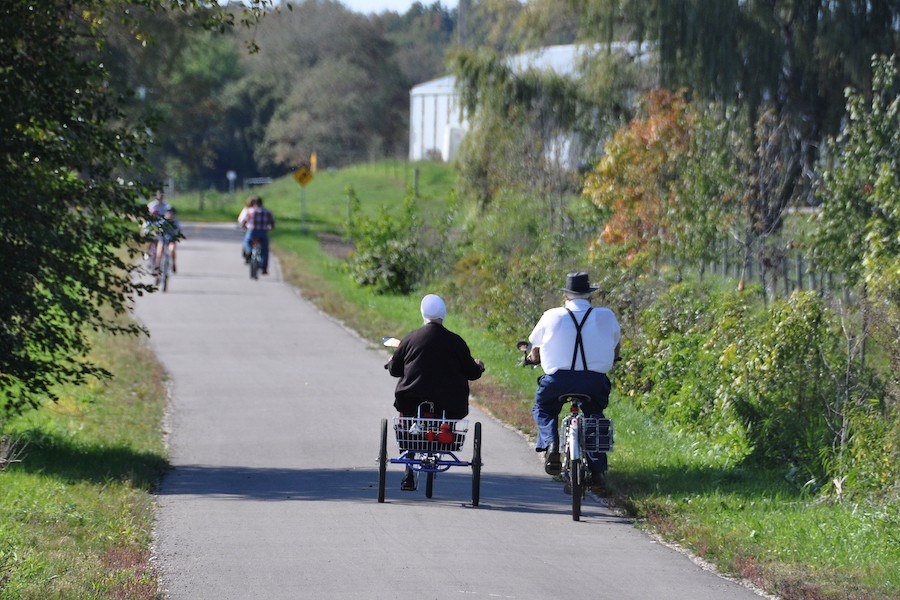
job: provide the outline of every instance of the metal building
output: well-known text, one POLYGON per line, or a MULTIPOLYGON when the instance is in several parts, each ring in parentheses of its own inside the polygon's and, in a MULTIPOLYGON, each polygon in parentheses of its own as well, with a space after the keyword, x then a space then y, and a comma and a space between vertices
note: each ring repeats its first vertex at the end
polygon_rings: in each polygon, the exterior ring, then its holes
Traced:
POLYGON ((439 158, 446 162, 451 161, 463 137, 467 125, 462 119, 459 108, 454 76, 447 76, 414 86, 410 92, 410 137, 409 160, 414 161, 439 158))
MULTIPOLYGON (((448 162, 452 160, 468 128, 468 123, 460 111, 454 76, 447 76, 413 86, 410 92, 409 160, 438 159, 448 162)), ((535 69, 544 71, 552 70, 562 75, 568 75, 575 72, 582 57, 588 54, 607 49, 606 44, 589 45, 563 45, 546 47, 509 58, 510 65, 517 71, 535 69)), ((616 42, 611 45, 614 51, 625 52, 642 60, 647 58, 653 48, 647 42, 640 49, 635 42, 622 43, 616 42)))

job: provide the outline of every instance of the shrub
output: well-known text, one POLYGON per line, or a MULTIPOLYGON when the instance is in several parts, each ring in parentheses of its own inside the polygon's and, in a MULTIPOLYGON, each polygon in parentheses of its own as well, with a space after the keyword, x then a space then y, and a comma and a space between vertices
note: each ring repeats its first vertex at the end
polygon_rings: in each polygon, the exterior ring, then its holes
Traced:
POLYGON ((711 294, 699 285, 679 284, 672 287, 640 315, 641 334, 617 377, 620 388, 640 407, 674 424, 680 431, 702 438, 709 454, 731 465, 744 459, 765 467, 781 467, 799 482, 819 487, 830 478, 838 488, 881 487, 897 472, 893 465, 880 462, 882 456, 895 456, 900 428, 884 415, 884 387, 877 378, 842 350, 843 338, 831 314, 814 292, 798 293, 764 311, 754 308, 752 293, 711 294))
POLYGON ((744 328, 751 324, 751 316, 744 296, 738 294, 712 296, 702 287, 682 283, 672 287, 639 316, 643 334, 635 341, 617 378, 620 390, 632 399, 639 408, 649 411, 675 425, 680 431, 694 435, 705 441, 698 447, 725 464, 733 464, 744 458, 749 450, 746 431, 734 407, 734 397, 730 384, 739 361, 735 360, 745 336, 744 328))
POLYGON ((348 227, 350 237, 357 247, 348 260, 348 269, 359 285, 373 287, 378 293, 389 293, 408 294, 423 277, 426 255, 422 248, 422 225, 415 210, 414 195, 408 194, 402 213, 398 216, 391 215, 386 207, 382 207, 377 217, 373 218, 359 214, 358 202, 352 202, 355 195, 351 188, 351 218, 348 227))

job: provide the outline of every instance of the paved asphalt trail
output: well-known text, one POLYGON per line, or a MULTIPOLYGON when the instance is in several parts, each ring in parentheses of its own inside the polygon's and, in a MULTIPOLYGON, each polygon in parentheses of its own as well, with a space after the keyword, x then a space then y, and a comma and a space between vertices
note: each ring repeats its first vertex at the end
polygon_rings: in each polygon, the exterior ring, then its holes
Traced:
MULTIPOLYGON (((172 377, 172 401, 167 427, 173 470, 165 477, 158 494, 156 549, 162 585, 172 600, 314 599, 627 599, 754 600, 755 593, 699 568, 686 557, 656 542, 591 498, 586 499, 581 522, 572 522, 569 497, 543 472, 536 454, 523 438, 473 409, 468 419, 483 423, 483 466, 480 507, 471 507, 471 469, 458 467, 436 477, 433 499, 424 498, 424 477, 418 492, 400 492, 401 466, 389 465, 386 503, 377 503, 377 458, 381 417, 390 417, 394 380, 383 370, 388 351, 364 342, 318 311, 281 280, 277 263, 258 281, 251 281, 240 257, 239 232, 221 225, 185 226, 186 240, 178 246, 178 270, 167 291, 139 299, 136 314, 151 331, 150 343, 172 377)), ((460 459, 471 460, 471 441, 467 442, 460 459)), ((395 441, 389 439, 389 456, 397 456, 395 441)))

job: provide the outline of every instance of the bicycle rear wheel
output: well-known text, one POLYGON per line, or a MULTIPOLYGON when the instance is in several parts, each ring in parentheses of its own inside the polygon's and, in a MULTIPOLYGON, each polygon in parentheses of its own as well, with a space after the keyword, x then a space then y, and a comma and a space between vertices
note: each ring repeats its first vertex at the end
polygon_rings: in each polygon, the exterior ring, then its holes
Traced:
POLYGON ((474 426, 473 451, 472 468, 473 473, 472 490, 472 502, 473 506, 479 506, 480 494, 481 456, 482 451, 481 436, 481 422, 476 422, 474 426))
POLYGON ((258 279, 258 274, 260 267, 261 258, 260 256, 261 252, 258 245, 254 245, 251 251, 250 270, 250 277, 255 280, 258 279))
POLYGON ((382 419, 381 428, 380 447, 378 459, 378 467, 379 471, 378 476, 378 502, 383 503, 385 498, 386 476, 387 454, 387 439, 388 423, 386 418, 382 419))
POLYGON ((572 461, 570 467, 570 475, 572 498, 572 516, 574 521, 579 521, 581 513, 581 504, 584 491, 584 466, 580 458, 572 461))

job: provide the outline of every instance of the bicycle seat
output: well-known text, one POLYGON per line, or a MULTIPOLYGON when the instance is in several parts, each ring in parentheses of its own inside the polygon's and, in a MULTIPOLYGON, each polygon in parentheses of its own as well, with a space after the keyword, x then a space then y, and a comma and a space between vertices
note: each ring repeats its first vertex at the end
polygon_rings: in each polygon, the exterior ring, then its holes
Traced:
POLYGON ((567 393, 569 394, 564 394, 558 397, 559 400, 564 402, 570 400, 576 400, 579 402, 587 402, 591 401, 591 397, 589 394, 575 393, 567 393))

